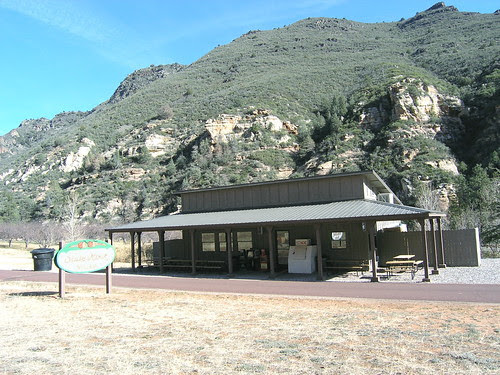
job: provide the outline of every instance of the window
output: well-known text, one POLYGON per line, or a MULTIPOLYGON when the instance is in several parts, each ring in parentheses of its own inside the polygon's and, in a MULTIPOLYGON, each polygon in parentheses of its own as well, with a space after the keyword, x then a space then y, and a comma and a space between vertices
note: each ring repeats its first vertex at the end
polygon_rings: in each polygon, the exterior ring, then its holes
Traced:
POLYGON ((222 232, 218 234, 219 244, 219 250, 224 252, 227 250, 226 233, 222 232))
POLYGON ((288 251, 290 246, 289 239, 289 232, 287 231, 276 231, 277 245, 277 251, 284 250, 288 251))
POLYGON ((346 233, 347 232, 332 232, 331 235, 331 245, 332 249, 342 249, 347 248, 346 233))
POLYGON ((207 252, 211 252, 215 251, 216 247, 215 240, 215 234, 213 233, 202 233, 202 251, 207 252))
POLYGON ((253 247, 252 238, 252 232, 237 232, 237 250, 241 251, 244 250, 249 250, 253 247))

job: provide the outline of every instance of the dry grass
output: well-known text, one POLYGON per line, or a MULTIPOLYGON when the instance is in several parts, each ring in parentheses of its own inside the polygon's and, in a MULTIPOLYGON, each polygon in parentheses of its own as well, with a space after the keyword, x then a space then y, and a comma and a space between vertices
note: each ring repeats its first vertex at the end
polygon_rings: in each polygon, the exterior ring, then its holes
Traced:
MULTIPOLYGON (((41 248, 40 244, 33 243, 29 243, 27 248, 24 242, 20 241, 12 241, 10 248, 8 243, 4 240, 0 240, 0 252, 5 253, 9 252, 12 254, 24 254, 28 257, 32 258, 31 257, 30 251, 37 248, 41 248)), ((114 245, 116 252, 116 256, 115 258, 116 262, 130 262, 131 258, 131 247, 130 242, 126 243, 122 241, 116 241, 114 245)), ((143 259, 151 258, 152 250, 152 242, 147 242, 143 244, 142 252, 143 254, 143 259)), ((51 248, 58 249, 58 244, 54 244, 49 246, 51 248)))
POLYGON ((160 291, 116 289, 112 295, 106 295, 102 288, 68 287, 68 297, 62 301, 55 293, 58 285, 21 282, 0 283, 0 334, 2 338, 0 348, 0 374, 91 374, 104 373, 135 374, 244 374, 251 373, 276 374, 498 374, 500 367, 500 310, 498 305, 296 298, 182 293, 160 291))

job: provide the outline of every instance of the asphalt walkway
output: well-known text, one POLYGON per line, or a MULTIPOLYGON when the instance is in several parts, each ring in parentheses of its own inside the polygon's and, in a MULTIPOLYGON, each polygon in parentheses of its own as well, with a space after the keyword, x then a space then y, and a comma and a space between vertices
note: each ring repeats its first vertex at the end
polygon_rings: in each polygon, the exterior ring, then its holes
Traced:
MULTIPOLYGON (((445 301, 487 303, 500 303, 500 284, 453 284, 411 283, 331 282, 262 280, 202 277, 151 276, 147 275, 113 274, 112 279, 113 287, 126 288, 158 289, 176 291, 270 295, 301 296, 335 298, 362 298, 396 300, 445 301)), ((58 276, 57 272, 41 272, 18 270, 0 270, 0 281, 25 281, 58 283, 58 276)), ((66 274, 66 284, 101 286, 105 289, 105 275, 100 272, 90 274, 66 274)), ((56 292, 58 287, 54 285, 56 292)))

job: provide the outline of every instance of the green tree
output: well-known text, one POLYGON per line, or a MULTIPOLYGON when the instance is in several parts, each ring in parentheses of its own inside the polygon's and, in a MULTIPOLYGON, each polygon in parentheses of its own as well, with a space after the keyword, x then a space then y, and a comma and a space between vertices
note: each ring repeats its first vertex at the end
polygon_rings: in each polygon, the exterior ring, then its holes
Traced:
POLYGON ((452 227, 459 228, 478 226, 482 234, 486 235, 481 237, 483 243, 499 242, 499 219, 498 214, 500 194, 498 178, 490 178, 484 169, 479 165, 475 165, 468 176, 460 176, 457 192, 457 199, 450 208, 452 227))
POLYGON ((13 193, 8 191, 0 192, 0 222, 16 222, 20 221, 21 217, 19 209, 15 198, 13 193))

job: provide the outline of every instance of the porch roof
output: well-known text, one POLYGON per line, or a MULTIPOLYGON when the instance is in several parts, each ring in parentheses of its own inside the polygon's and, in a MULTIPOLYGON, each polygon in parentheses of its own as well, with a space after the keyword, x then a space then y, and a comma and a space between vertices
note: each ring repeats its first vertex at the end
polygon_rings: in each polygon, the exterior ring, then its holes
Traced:
POLYGON ((109 232, 143 232, 163 230, 202 229, 215 228, 223 228, 241 226, 251 227, 273 225, 291 225, 333 222, 410 220, 443 217, 445 213, 407 206, 371 200, 353 200, 319 204, 227 211, 221 211, 198 213, 182 213, 160 217, 150 220, 131 223, 106 229, 109 232))

